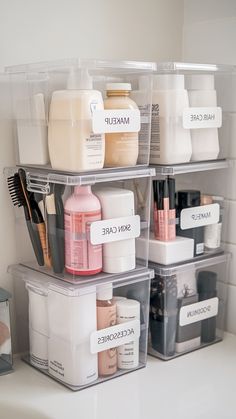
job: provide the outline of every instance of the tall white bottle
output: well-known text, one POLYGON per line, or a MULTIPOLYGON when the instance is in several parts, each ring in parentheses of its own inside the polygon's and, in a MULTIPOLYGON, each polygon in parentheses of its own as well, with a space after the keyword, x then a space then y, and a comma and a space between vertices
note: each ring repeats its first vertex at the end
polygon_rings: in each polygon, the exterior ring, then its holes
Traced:
MULTIPOLYGON (((186 86, 188 90, 189 100, 190 107, 217 107, 217 98, 216 91, 214 88, 214 75, 206 75, 202 74, 200 75, 191 75, 186 77, 186 86)), ((192 150, 192 155, 191 160, 196 161, 217 159, 219 152, 219 147, 218 128, 200 128, 191 130, 192 150)))
POLYGON ((183 110, 189 106, 188 94, 184 87, 184 75, 168 74, 161 75, 153 75, 153 82, 152 109, 151 138, 150 161, 151 164, 176 164, 190 161, 192 152, 190 130, 183 128, 183 110))
POLYGON ((50 106, 49 119, 48 140, 50 160, 53 169, 71 171, 93 170, 102 168, 104 164, 105 150, 105 139, 104 134, 94 134, 92 131, 92 114, 95 109, 102 110, 104 107, 101 92, 92 89, 92 80, 86 69, 72 69, 69 76, 67 84, 67 90, 62 90, 53 92, 50 106))

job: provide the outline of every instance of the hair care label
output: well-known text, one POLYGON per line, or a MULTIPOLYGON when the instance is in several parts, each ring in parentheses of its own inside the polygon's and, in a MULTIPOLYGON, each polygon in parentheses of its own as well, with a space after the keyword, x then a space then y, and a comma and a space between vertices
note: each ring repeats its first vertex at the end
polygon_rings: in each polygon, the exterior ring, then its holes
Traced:
POLYGON ((101 133, 128 132, 139 132, 141 127, 140 114, 139 109, 111 109, 113 110, 107 109, 109 110, 96 110, 93 112, 92 121, 93 132, 96 134, 101 133))
POLYGON ((97 353, 108 349, 117 347, 136 340, 140 338, 140 321, 136 319, 131 321, 130 321, 97 331, 92 333, 90 339, 90 348, 92 354, 97 353))
POLYGON ((91 223, 90 234, 90 239, 92 244, 95 245, 123 240, 135 238, 140 236, 140 216, 138 215, 131 216, 111 219, 106 220, 98 221, 91 223))
POLYGON ((180 228, 183 230, 214 224, 219 222, 220 216, 220 206, 218 203, 214 203, 214 204, 185 208, 181 211, 180 216, 180 228))
POLYGON ((208 299, 192 304, 181 307, 180 311, 179 322, 179 326, 183 326, 204 320, 212 317, 217 316, 218 312, 219 299, 216 297, 208 299))
POLYGON ((190 107, 183 110, 183 128, 188 129, 212 128, 218 128, 222 126, 222 109, 219 107, 190 107))

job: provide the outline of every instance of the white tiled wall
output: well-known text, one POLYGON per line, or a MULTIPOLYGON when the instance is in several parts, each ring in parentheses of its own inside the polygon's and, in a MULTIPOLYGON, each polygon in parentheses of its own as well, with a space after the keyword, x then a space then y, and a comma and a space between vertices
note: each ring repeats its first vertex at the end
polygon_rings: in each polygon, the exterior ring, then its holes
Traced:
MULTIPOLYGON (((235 47, 236 33, 236 0, 185 0, 184 5, 183 51, 183 58, 185 61, 230 64, 236 64, 236 51, 235 47)), ((227 104, 227 108, 231 113, 231 126, 229 156, 232 160, 232 166, 228 172, 226 171, 213 172, 206 175, 202 174, 196 175, 204 180, 203 184, 206 192, 209 187, 218 195, 223 194, 227 197, 227 201, 229 205, 228 218, 228 226, 224 236, 226 247, 232 254, 230 273, 230 282, 228 290, 227 330, 236 334, 236 226, 236 81, 234 78, 232 89, 232 101, 227 104)))

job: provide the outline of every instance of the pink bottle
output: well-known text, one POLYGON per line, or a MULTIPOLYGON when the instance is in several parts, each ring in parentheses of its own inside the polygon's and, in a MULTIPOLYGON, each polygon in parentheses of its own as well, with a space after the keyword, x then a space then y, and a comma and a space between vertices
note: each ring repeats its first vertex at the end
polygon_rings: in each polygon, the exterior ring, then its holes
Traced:
POLYGON ((65 268, 67 272, 76 275, 93 275, 102 271, 102 245, 92 245, 89 238, 90 228, 90 223, 96 221, 101 220, 101 207, 100 202, 96 196, 91 192, 91 186, 76 186, 72 195, 66 200, 64 208, 65 218, 65 268))

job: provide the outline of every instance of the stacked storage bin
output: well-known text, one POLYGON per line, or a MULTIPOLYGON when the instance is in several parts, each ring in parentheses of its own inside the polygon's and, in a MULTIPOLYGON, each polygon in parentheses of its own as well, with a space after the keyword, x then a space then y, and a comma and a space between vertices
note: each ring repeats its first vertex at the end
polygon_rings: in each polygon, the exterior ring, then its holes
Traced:
MULTIPOLYGON (((156 273, 151 285, 149 354, 164 359, 169 359, 223 339, 224 318, 227 290, 229 255, 224 252, 222 241, 226 234, 227 204, 224 199, 224 190, 219 191, 217 179, 223 171, 228 169, 230 163, 227 159, 230 134, 230 124, 231 118, 229 105, 231 91, 232 75, 235 70, 232 66, 176 63, 157 64, 157 70, 153 78, 151 143, 150 162, 156 170, 156 176, 153 182, 151 229, 149 247, 149 265, 156 273)), ((141 255, 145 246, 144 240, 138 238, 137 252, 141 255)))
POLYGON ((6 169, 10 192, 15 206, 22 207, 17 214, 17 226, 26 244, 18 247, 22 263, 10 269, 16 280, 23 280, 27 289, 29 305, 28 312, 29 347, 25 359, 33 366, 73 389, 77 390, 140 368, 146 365, 149 310, 150 280, 154 272, 148 268, 148 247, 150 216, 151 177, 156 171, 149 166, 151 115, 151 77, 154 65, 150 63, 67 60, 58 62, 12 67, 6 70, 11 80, 18 161, 17 168, 6 169), (136 241, 140 236, 147 244, 142 255, 137 258, 136 241), (24 248, 30 245, 31 250, 24 258, 24 248), (135 100, 135 94, 139 99, 139 104, 135 100), (141 82, 143 90, 138 90, 141 82))

